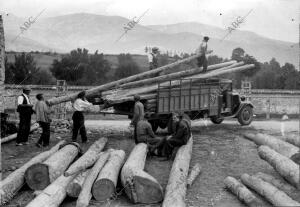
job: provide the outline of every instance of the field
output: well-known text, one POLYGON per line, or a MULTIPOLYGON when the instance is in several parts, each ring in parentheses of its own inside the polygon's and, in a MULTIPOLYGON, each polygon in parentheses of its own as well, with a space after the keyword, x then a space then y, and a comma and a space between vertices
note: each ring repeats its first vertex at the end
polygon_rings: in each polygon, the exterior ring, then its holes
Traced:
MULTIPOLYGON (((245 206, 234 196, 224 188, 223 179, 228 176, 239 178, 243 173, 254 174, 258 172, 263 172, 271 174, 279 178, 279 176, 269 164, 259 158, 255 144, 243 138, 242 134, 246 132, 262 132, 276 136, 280 136, 280 122, 275 120, 268 121, 258 120, 254 121, 250 126, 240 126, 235 119, 226 121, 220 125, 215 125, 199 120, 192 123, 192 130, 194 141, 191 166, 198 162, 202 167, 202 173, 188 190, 186 200, 188 206, 197 206, 240 207, 245 206)), ((128 155, 134 145, 134 143, 128 131, 129 120, 87 120, 89 143, 81 145, 85 151, 91 143, 100 137, 105 136, 109 138, 107 148, 113 147, 119 149, 124 149, 128 155), (104 130, 111 128, 111 131, 104 130)), ((15 147, 14 142, 9 143, 2 145, 2 157, 3 175, 4 179, 11 172, 10 170, 18 167, 35 155, 43 151, 35 147, 34 143, 39 135, 35 134, 31 136, 30 146, 15 147)), ((147 159, 146 166, 146 171, 155 177, 165 189, 167 183, 170 169, 172 165, 172 161, 161 161, 154 157, 147 159)), ((11 205, 25 206, 28 202, 34 198, 33 192, 24 186, 20 193, 12 200, 11 205)), ((103 206, 161 206, 159 205, 132 205, 123 194, 110 203, 101 204, 92 201, 90 207, 103 206)), ((297 134, 299 130, 299 120, 291 120, 287 122, 286 134, 297 134)), ((64 139, 70 139, 70 134, 59 135, 57 134, 52 134, 51 141, 51 147, 58 141, 57 137, 64 139)), ((64 207, 71 207, 75 206, 75 201, 71 199, 67 198, 61 206, 64 207)), ((300 196, 295 192, 291 197, 300 202, 300 196)), ((165 131, 159 129, 161 136, 165 131)), ((271 206, 269 203, 265 202, 265 206, 271 206)), ((122 190, 121 186, 118 191, 122 190)))

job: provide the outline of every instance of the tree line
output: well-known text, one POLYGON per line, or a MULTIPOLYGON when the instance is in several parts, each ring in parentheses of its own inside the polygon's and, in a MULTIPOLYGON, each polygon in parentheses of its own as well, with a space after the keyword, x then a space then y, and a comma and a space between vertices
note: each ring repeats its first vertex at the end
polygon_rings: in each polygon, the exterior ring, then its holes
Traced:
MULTIPOLYGON (((141 72, 141 70, 131 54, 121 54, 117 55, 118 64, 116 68, 112 67, 112 64, 105 58, 104 54, 97 51, 93 54, 89 54, 88 50, 79 48, 71 51, 69 54, 62 55, 60 60, 55 59, 51 65, 49 70, 41 70, 37 65, 31 53, 14 54, 15 61, 13 63, 9 62, 5 58, 5 74, 6 78, 5 82, 9 84, 39 84, 48 85, 55 84, 55 80, 66 80, 69 85, 100 85, 115 80, 130 76, 141 72)), ((252 56, 248 54, 241 48, 236 48, 232 51, 231 60, 243 61, 247 64, 255 64, 255 69, 246 71, 232 73, 221 76, 221 78, 227 78, 233 80, 233 88, 240 88, 242 80, 251 81, 253 89, 296 89, 300 90, 300 73, 293 64, 287 63, 281 66, 277 60, 273 58, 268 62, 261 63, 252 56)), ((159 67, 183 58, 186 58, 194 54, 189 54, 185 53, 180 56, 176 54, 171 57, 169 53, 162 53, 158 55, 159 67)), ((196 67, 196 60, 176 66, 173 70, 178 71, 196 67)), ((208 56, 208 65, 224 62, 229 60, 216 55, 208 56)))

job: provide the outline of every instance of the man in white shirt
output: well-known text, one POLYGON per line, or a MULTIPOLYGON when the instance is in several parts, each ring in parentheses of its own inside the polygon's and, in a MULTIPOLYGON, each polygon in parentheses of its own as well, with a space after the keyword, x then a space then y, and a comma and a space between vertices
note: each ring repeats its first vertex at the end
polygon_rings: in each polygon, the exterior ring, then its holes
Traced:
POLYGON ((83 91, 79 93, 73 105, 73 107, 75 110, 72 117, 73 123, 73 130, 72 141, 76 142, 77 140, 77 136, 79 131, 80 132, 82 143, 86 143, 87 142, 87 138, 86 131, 84 123, 84 116, 82 112, 88 109, 92 104, 88 102, 85 98, 85 91, 83 91))
POLYGON ((201 54, 201 56, 197 58, 198 62, 197 64, 199 68, 200 67, 203 66, 203 72, 206 72, 207 70, 207 61, 206 54, 208 54, 214 51, 210 50, 207 50, 208 45, 207 44, 207 43, 209 39, 209 37, 205 36, 201 44, 200 43, 200 47, 196 50, 196 54, 201 54))
POLYGON ((33 106, 30 101, 29 96, 31 90, 29 87, 25 87, 24 89, 23 87, 23 93, 18 97, 17 101, 18 107, 17 105, 17 110, 19 113, 20 120, 19 124, 19 128, 16 141, 16 146, 19 146, 24 144, 27 145, 28 143, 28 139, 30 131, 31 121, 31 116, 33 113, 34 112, 32 108, 33 106))

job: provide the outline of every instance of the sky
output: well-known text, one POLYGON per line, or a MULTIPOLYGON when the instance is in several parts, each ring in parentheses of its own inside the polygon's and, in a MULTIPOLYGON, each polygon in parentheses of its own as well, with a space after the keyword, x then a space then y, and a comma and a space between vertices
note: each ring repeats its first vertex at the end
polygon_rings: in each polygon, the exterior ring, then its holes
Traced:
POLYGON ((103 15, 116 16, 120 16, 131 19, 135 16, 139 16, 148 10, 139 23, 143 25, 170 24, 185 22, 198 22, 219 27, 226 29, 239 16, 243 16, 250 12, 244 23, 240 25, 240 30, 246 30, 251 31, 269 38, 291 42, 299 42, 300 0, 0 0, 0 12, 3 14, 8 12, 20 17, 25 17, 35 16, 44 9, 46 9, 40 17, 47 17, 56 16, 82 12, 103 15))

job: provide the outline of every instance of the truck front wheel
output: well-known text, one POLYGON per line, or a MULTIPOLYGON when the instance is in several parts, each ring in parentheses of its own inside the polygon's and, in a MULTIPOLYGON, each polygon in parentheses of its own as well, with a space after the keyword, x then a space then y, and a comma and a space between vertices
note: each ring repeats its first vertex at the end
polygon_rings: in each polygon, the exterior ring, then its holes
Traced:
POLYGON ((238 122, 242 125, 248 125, 252 122, 253 118, 253 111, 252 107, 248 105, 249 106, 246 106, 239 112, 238 117, 238 122))

